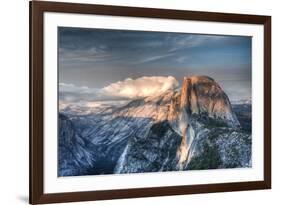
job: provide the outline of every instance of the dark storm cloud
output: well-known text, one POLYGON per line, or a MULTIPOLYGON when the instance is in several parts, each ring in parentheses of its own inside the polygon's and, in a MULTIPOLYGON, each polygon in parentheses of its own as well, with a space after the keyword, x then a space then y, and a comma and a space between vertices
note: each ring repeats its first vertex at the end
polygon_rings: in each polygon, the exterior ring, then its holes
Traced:
POLYGON ((180 83, 185 75, 207 75, 213 78, 220 83, 231 99, 248 98, 251 94, 251 37, 231 36, 207 35, 155 32, 129 31, 74 28, 58 28, 59 44, 59 82, 74 84, 78 86, 86 86, 96 89, 105 87, 112 83, 130 78, 134 79, 144 76, 174 76, 180 83))

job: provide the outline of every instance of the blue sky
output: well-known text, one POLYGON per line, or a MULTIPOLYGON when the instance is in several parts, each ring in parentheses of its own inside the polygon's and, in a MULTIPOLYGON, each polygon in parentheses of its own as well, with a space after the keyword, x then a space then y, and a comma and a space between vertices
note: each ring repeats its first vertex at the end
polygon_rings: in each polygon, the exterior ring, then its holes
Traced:
POLYGON ((145 76, 172 76, 181 84, 184 76, 193 75, 206 75, 215 79, 223 88, 232 101, 251 97, 251 37, 233 36, 205 35, 177 33, 134 31, 108 30, 96 29, 68 28, 58 27, 59 49, 59 83, 68 84, 79 87, 86 87, 92 89, 101 89, 111 84, 119 81, 123 81, 128 78, 135 79, 145 76))

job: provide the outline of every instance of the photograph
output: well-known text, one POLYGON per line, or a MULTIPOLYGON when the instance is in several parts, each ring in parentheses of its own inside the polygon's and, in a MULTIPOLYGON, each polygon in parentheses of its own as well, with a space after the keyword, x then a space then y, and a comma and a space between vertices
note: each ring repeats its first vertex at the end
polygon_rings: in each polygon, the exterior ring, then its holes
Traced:
POLYGON ((218 169, 252 168, 252 36, 218 35, 149 31, 104 29, 71 27, 57 27, 58 47, 58 172, 58 177, 75 176, 184 171, 194 171, 218 169))
POLYGON ((29 204, 63 203, 136 198, 200 194, 257 190, 272 189, 272 68, 272 16, 262 12, 238 11, 230 11, 223 7, 216 9, 193 9, 188 5, 179 8, 168 6, 123 5, 38 1, 29 1, 29 46, 29 69, 28 85, 29 109, 29 145, 28 149, 29 155, 29 204))

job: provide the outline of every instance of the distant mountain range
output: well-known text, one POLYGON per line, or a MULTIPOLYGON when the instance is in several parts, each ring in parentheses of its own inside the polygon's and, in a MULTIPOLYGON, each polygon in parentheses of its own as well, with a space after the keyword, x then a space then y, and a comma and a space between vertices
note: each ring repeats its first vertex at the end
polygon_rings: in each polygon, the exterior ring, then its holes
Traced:
POLYGON ((233 107, 224 91, 212 78, 204 76, 192 76, 184 78, 181 89, 169 90, 159 95, 134 100, 118 105, 107 105, 89 112, 84 110, 79 111, 79 107, 74 109, 70 106, 59 111, 59 176, 95 175, 102 174, 127 173, 155 172, 164 171, 192 170, 251 167, 251 104, 238 104, 233 107))
POLYGON ((252 104, 252 99, 250 98, 248 99, 243 99, 237 100, 230 102, 233 104, 231 105, 236 104, 252 104))

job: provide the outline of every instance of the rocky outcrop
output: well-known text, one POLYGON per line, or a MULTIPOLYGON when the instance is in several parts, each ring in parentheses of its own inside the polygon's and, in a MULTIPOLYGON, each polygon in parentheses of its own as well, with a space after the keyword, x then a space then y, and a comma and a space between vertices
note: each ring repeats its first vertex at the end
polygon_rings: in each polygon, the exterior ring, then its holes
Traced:
MULTIPOLYGON (((172 139, 180 138, 177 145, 172 146, 173 150, 168 147, 164 147, 165 153, 169 156, 169 160, 173 162, 172 170, 181 170, 188 169, 188 165, 193 156, 198 156, 200 146, 197 146, 195 139, 198 135, 208 141, 209 132, 207 130, 211 127, 226 127, 224 132, 230 132, 233 130, 239 129, 239 123, 235 115, 232 111, 231 105, 227 96, 216 82, 211 78, 203 76, 184 77, 181 90, 174 92, 172 96, 169 95, 170 100, 165 105, 169 108, 166 116, 163 115, 160 122, 156 122, 161 124, 165 121, 165 125, 173 135, 169 134, 158 134, 158 141, 163 143, 172 139)), ((148 134, 147 136, 140 139, 136 138, 130 144, 129 148, 126 149, 126 153, 123 153, 122 158, 118 163, 118 173, 131 172, 135 172, 140 169, 135 170, 136 164, 138 161, 142 164, 149 164, 155 162, 156 158, 152 162, 151 159, 145 158, 139 159, 138 156, 146 152, 140 144, 143 144, 148 149, 150 142, 153 138, 148 134), (143 150, 138 152, 137 150, 143 150), (122 167, 127 167, 123 169, 122 167)), ((162 161, 167 161, 167 159, 159 154, 155 156, 159 156, 162 161)), ((151 146, 149 150, 155 150, 151 146)), ((159 151, 161 146, 158 146, 159 151)))
MULTIPOLYGON (((170 104, 169 111, 168 119, 173 128, 182 136, 182 140, 180 145, 178 149, 178 156, 179 160, 178 165, 179 169, 184 169, 189 161, 190 157, 190 149, 193 143, 197 130, 192 126, 192 122, 195 116, 200 116, 205 118, 207 121, 200 123, 205 124, 209 124, 210 121, 223 124, 230 127, 235 128, 239 128, 240 125, 235 115, 232 111, 231 105, 229 100, 227 96, 220 87, 214 80, 209 77, 203 76, 194 76, 190 77, 185 77, 183 81, 182 87, 180 92, 176 93, 170 104)), ((197 122, 199 119, 196 117, 197 122)))
POLYGON ((204 76, 193 76, 191 77, 185 77, 183 83, 181 95, 181 107, 185 107, 188 114, 207 114, 209 117, 226 122, 230 126, 235 127, 239 127, 239 123, 235 115, 232 110, 230 102, 227 96, 219 85, 212 78, 204 76))
POLYGON ((90 144, 77 133, 73 124, 69 118, 63 114, 59 114, 59 144, 58 161, 59 165, 58 176, 68 176, 83 175, 88 174, 88 171, 92 169, 94 163, 93 158, 93 154, 94 156, 93 150, 89 149, 90 144))

